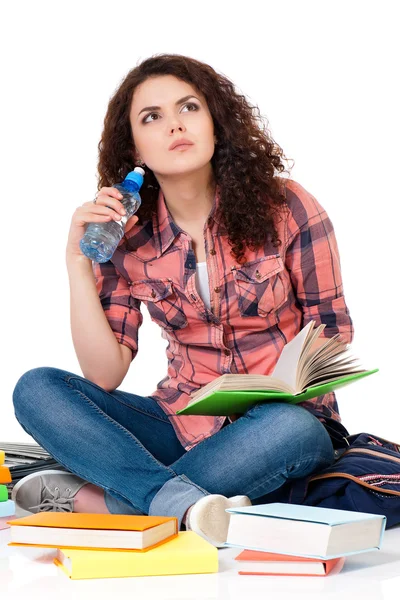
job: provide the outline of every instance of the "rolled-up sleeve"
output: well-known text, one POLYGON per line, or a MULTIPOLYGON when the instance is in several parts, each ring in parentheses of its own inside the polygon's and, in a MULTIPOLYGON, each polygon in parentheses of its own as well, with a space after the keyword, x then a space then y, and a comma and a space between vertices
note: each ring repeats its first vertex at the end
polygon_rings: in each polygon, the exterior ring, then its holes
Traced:
POLYGON ((130 287, 128 282, 119 272, 111 261, 103 263, 97 263, 92 260, 92 268, 95 278, 98 294, 106 317, 115 336, 119 343, 129 347, 132 351, 132 361, 138 351, 138 331, 143 321, 143 316, 140 309, 141 302, 130 294, 130 287))
POLYGON ((339 333, 343 341, 349 344, 353 340, 354 334, 353 322, 350 316, 344 295, 339 252, 333 225, 325 210, 312 194, 308 192, 298 183, 292 182, 286 192, 287 196, 287 202, 290 212, 287 223, 287 244, 285 262, 290 275, 292 285, 298 302, 302 309, 303 315, 302 328, 313 319, 317 325, 322 323, 326 326, 322 335, 327 338, 339 333))

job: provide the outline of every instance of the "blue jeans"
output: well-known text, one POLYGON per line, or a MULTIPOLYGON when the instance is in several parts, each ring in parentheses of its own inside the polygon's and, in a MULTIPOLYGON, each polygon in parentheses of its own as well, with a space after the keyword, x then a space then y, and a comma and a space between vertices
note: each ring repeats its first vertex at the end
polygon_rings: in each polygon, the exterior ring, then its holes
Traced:
POLYGON ((167 416, 153 398, 116 390, 109 392, 81 376, 52 367, 38 367, 24 373, 17 382, 13 394, 15 416, 25 431, 68 471, 104 489, 104 498, 110 513, 176 516, 180 529, 185 511, 206 494, 221 494, 228 497, 240 494, 247 495, 255 505, 263 502, 263 496, 277 489, 289 479, 304 477, 333 463, 334 452, 330 436, 318 419, 303 407, 282 403, 267 403, 255 405, 239 418, 188 451, 181 445, 167 416))

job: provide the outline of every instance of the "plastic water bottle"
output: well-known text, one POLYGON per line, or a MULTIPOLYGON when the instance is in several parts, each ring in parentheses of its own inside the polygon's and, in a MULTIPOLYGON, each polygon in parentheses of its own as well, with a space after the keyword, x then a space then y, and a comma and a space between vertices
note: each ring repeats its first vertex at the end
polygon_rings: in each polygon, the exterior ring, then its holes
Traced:
POLYGON ((113 255, 118 245, 124 234, 125 225, 130 217, 137 212, 141 204, 141 198, 138 192, 142 185, 145 172, 141 167, 136 167, 133 171, 129 172, 123 182, 113 186, 124 196, 121 200, 126 212, 118 222, 113 220, 103 223, 89 223, 84 235, 80 241, 80 248, 83 254, 92 260, 99 263, 107 262, 113 255))

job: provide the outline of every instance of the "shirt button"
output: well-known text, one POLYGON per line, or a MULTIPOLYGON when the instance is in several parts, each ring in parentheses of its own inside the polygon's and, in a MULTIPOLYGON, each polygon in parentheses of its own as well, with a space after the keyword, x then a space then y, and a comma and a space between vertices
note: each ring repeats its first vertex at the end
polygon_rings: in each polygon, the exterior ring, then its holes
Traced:
POLYGON ((214 248, 210 250, 210 254, 212 255, 216 255, 216 252, 214 248))
POLYGON ((215 289, 214 287, 214 291, 217 293, 220 293, 221 289, 220 287, 216 287, 215 289))
POLYGON ((228 349, 224 349, 224 354, 228 356, 229 354, 230 356, 230 350, 228 349))

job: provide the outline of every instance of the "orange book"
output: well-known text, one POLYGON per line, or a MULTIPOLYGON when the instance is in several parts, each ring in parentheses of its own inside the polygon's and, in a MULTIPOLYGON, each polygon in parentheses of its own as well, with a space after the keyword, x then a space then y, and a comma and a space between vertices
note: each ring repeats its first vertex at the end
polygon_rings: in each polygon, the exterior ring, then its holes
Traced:
POLYGON ((12 481, 11 474, 9 467, 8 467, 4 465, 0 465, 0 483, 4 484, 5 483, 9 483, 12 481))
POLYGON ((294 575, 311 576, 325 576, 332 572, 337 573, 342 569, 345 559, 344 557, 327 560, 294 556, 251 550, 244 550, 234 559, 239 562, 241 570, 237 573, 241 575, 279 575, 290 576, 294 575))
POLYGON ((9 520, 10 530, 10 541, 9 546, 27 546, 108 550, 128 549, 134 551, 143 552, 160 545, 178 536, 178 521, 176 517, 113 514, 40 512, 22 518, 9 520))

